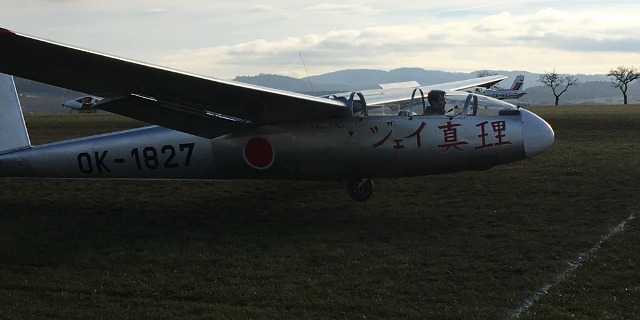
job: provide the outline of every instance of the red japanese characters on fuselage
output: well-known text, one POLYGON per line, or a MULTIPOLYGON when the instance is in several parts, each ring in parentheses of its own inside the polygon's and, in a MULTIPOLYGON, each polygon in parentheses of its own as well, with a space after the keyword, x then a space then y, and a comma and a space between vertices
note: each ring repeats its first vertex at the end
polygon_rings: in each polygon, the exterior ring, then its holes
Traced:
MULTIPOLYGON (((479 144, 473 148, 477 150, 496 146, 512 144, 506 138, 506 121, 501 120, 497 121, 484 121, 475 125, 481 132, 476 136, 480 139, 479 144), (489 138, 491 130, 495 139, 489 138)), ((463 125, 458 123, 454 123, 450 120, 445 124, 436 127, 442 130, 442 143, 436 146, 444 149, 443 152, 453 148, 459 151, 465 151, 459 147, 470 143, 464 140, 459 140, 458 133, 458 129, 463 125)), ((405 139, 416 137, 416 148, 422 147, 422 139, 421 135, 423 130, 426 126, 426 122, 421 122, 415 131, 401 139, 392 139, 392 147, 395 149, 405 149, 405 139)), ((393 131, 393 122, 389 121, 386 123, 390 130, 379 140, 371 145, 374 148, 378 148, 387 142, 392 135, 393 131)), ((379 127, 375 126, 369 128, 372 134, 380 134, 379 127)))

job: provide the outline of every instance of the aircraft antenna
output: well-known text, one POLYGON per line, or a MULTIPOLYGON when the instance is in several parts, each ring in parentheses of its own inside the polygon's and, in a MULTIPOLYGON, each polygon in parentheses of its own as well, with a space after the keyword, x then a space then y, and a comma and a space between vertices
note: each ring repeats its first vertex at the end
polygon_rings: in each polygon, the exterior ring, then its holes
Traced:
POLYGON ((299 53, 303 66, 305 70, 305 72, 307 75, 307 76, 311 89, 312 93, 314 91, 313 88, 311 80, 309 75, 301 53, 299 53))

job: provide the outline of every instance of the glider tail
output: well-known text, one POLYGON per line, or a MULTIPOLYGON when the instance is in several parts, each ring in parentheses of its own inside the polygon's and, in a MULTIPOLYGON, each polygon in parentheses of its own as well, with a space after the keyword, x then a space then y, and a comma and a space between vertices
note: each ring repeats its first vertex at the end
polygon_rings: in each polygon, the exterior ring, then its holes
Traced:
POLYGON ((12 76, 4 74, 0 74, 0 154, 8 153, 14 151, 31 147, 31 145, 28 134, 14 81, 12 76))

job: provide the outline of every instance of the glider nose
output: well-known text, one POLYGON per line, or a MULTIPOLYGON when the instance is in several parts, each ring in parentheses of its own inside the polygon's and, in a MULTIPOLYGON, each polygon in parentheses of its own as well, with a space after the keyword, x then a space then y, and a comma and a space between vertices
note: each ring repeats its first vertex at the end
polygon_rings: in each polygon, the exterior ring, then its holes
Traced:
POLYGON ((544 120, 535 114, 527 110, 521 109, 523 129, 523 139, 525 152, 527 159, 542 153, 551 147, 554 141, 554 132, 550 125, 544 120))

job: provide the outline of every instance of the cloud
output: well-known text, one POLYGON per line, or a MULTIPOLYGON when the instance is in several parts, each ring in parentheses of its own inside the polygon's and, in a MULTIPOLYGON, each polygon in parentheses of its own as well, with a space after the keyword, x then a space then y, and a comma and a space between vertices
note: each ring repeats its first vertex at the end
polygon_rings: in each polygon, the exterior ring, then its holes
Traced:
MULTIPOLYGON (((466 71, 481 69, 504 69, 500 65, 520 69, 530 69, 537 58, 548 66, 554 61, 563 61, 571 68, 576 68, 575 63, 589 60, 588 56, 595 56, 599 52, 631 53, 640 51, 640 35, 638 29, 630 30, 628 16, 617 14, 614 22, 611 12, 583 13, 545 8, 535 12, 517 15, 507 12, 500 12, 473 20, 447 20, 437 23, 415 21, 405 24, 378 26, 364 26, 358 29, 331 30, 321 34, 310 34, 299 37, 288 37, 277 40, 260 39, 232 45, 216 46, 170 53, 160 58, 160 62, 191 70, 202 68, 205 73, 215 75, 217 71, 225 72, 235 69, 242 74, 261 73, 276 73, 301 74, 299 54, 304 53, 305 61, 311 72, 326 72, 338 69, 384 66, 388 69, 405 66, 466 71), (540 58, 551 53, 557 58, 540 58)), ((341 5, 318 4, 312 8, 316 10, 344 10, 351 6, 341 5)), ((538 72, 544 67, 536 66, 538 72)))
POLYGON ((163 13, 168 12, 168 9, 164 8, 149 8, 151 9, 146 9, 145 12, 150 13, 163 13))
POLYGON ((466 72, 481 69, 522 69, 538 72, 555 67, 560 73, 575 70, 584 73, 603 72, 600 65, 619 58, 612 65, 637 65, 640 60, 640 30, 636 12, 640 11, 640 2, 624 0, 614 2, 568 0, 564 1, 534 0, 517 1, 487 0, 477 5, 460 0, 411 2, 374 0, 365 2, 323 2, 311 5, 305 3, 279 0, 267 3, 250 0, 240 2, 227 0, 212 2, 196 0, 184 5, 168 0, 125 2, 121 0, 26 0, 19 5, 7 3, 6 10, 0 13, 0 19, 10 22, 3 27, 76 46, 202 74, 231 78, 235 76, 262 73, 275 73, 305 76, 299 54, 303 54, 309 73, 315 74, 348 68, 392 69, 399 67, 415 67, 466 72))
POLYGON ((275 10, 276 10, 273 6, 269 5, 253 5, 255 6, 251 6, 246 9, 246 12, 251 13, 269 13, 274 11, 275 10))
POLYGON ((370 6, 362 5, 348 4, 326 3, 320 3, 309 7, 304 10, 310 12, 314 14, 322 15, 329 14, 339 14, 362 15, 366 15, 378 13, 383 12, 383 10, 374 8, 370 6))

